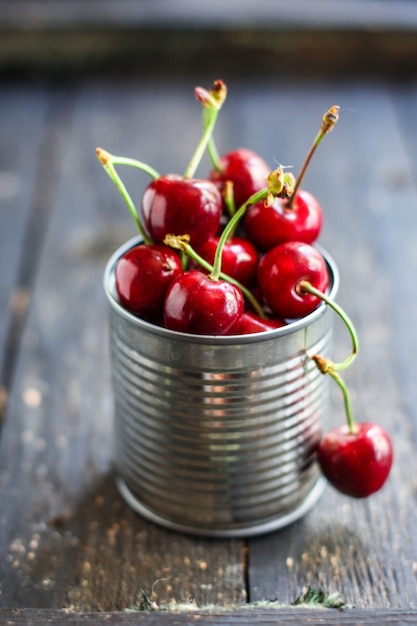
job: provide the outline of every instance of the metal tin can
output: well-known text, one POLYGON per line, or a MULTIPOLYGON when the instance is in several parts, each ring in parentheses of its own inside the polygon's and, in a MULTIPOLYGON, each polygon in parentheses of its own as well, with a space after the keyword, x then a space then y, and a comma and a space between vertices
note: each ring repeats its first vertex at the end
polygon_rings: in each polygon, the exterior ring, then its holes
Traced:
MULTIPOLYGON (((140 240, 134 239, 121 246, 110 259, 105 269, 104 286, 110 305, 109 329, 112 382, 115 407, 114 427, 114 462, 118 487, 122 495, 132 508, 146 518, 169 528, 197 535, 217 537, 237 537, 259 535, 288 525, 305 514, 318 501, 324 486, 315 458, 315 449, 327 420, 329 400, 327 377, 320 373, 311 358, 312 354, 331 355, 333 312, 323 303, 312 313, 283 327, 266 332, 239 336, 203 336, 175 332, 147 322, 129 313, 119 304, 115 290, 114 268, 120 256, 140 240)), ((326 252, 321 250, 328 266, 332 298, 337 291, 339 279, 336 265, 326 252)))

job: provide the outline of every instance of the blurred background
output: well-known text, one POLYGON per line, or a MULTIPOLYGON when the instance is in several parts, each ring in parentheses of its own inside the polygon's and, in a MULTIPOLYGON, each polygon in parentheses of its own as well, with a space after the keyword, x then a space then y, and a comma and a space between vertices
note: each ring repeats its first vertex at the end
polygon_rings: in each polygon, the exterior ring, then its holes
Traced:
POLYGON ((415 72, 417 55, 417 2, 410 0, 214 0, 205 3, 200 0, 0 0, 0 71, 13 74, 53 73, 57 75, 94 71, 134 72, 141 75, 179 71, 200 75, 214 67, 226 78, 229 73, 266 74, 282 79, 297 72, 311 75, 385 73, 403 75, 415 72))

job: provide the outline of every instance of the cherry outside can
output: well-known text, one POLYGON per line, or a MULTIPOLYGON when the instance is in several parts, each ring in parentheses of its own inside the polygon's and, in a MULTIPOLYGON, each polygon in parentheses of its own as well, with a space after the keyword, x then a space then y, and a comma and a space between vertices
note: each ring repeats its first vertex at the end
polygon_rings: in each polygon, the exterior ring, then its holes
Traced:
MULTIPOLYGON (((114 462, 117 484, 122 496, 134 510, 149 520, 175 530, 208 537, 245 537, 259 535, 285 526, 302 517, 319 499, 325 484, 315 459, 315 450, 323 430, 327 428, 329 407, 328 378, 320 373, 310 357, 315 354, 331 357, 333 312, 324 304, 304 318, 268 332, 237 336, 204 336, 174 332, 147 322, 126 311, 119 303, 116 295, 114 270, 119 256, 141 240, 135 238, 119 248, 110 259, 105 269, 104 284, 109 304, 109 327, 112 382, 114 401, 114 462)), ((328 266, 331 298, 337 293, 339 278, 337 267, 326 251, 321 250, 328 266)))

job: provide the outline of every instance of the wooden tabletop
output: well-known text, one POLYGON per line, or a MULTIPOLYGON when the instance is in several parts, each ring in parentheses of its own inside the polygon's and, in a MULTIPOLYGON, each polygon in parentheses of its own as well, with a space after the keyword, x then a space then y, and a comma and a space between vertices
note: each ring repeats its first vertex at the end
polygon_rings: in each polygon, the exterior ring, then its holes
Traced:
MULTIPOLYGON (((2 425, 0 455, 0 623, 11 624, 243 624, 409 624, 417 622, 417 460, 417 387, 416 383, 417 321, 417 200, 416 177, 417 131, 417 83, 415 78, 318 79, 272 76, 199 75, 197 67, 192 75, 165 77, 90 77, 56 80, 2 79, 0 103, 0 393, 2 425), (326 220, 320 242, 333 254, 342 276, 338 300, 354 321, 360 338, 360 356, 346 374, 357 419, 379 421, 392 435, 395 453, 394 469, 384 490, 366 500, 351 500, 328 487, 318 504, 303 519, 282 530, 258 538, 218 540, 192 537, 161 528, 133 513, 117 492, 112 469, 112 398, 107 337, 107 305, 102 284, 105 263, 116 247, 136 233, 128 211, 95 157, 96 146, 148 162, 162 172, 183 171, 200 135, 201 111, 193 96, 194 85, 209 86, 214 78, 224 78, 230 91, 215 132, 220 152, 244 145, 258 151, 270 164, 283 163, 298 170, 326 109, 337 103, 341 108, 339 123, 321 145, 304 182, 321 202, 326 220), (309 588, 347 603, 344 609, 292 605, 309 588)), ((126 170, 124 181, 138 200, 148 181, 147 176, 126 170)), ((335 357, 349 350, 349 337, 336 322, 335 357)), ((334 424, 345 418, 338 389, 332 396, 334 424)), ((199 173, 206 175, 209 163, 204 160, 199 173)))

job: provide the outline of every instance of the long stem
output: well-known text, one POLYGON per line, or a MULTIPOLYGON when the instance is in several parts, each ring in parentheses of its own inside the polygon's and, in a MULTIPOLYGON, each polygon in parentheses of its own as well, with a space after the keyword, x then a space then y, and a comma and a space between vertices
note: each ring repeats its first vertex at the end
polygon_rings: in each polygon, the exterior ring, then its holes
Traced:
POLYGON ((337 121, 339 106, 333 106, 323 115, 321 127, 314 140, 309 150, 296 180, 296 181, 293 193, 286 205, 286 209, 291 209, 295 200, 296 195, 300 188, 303 179, 312 158, 317 148, 326 134, 332 130, 337 121))
POLYGON ((219 110, 215 109, 206 109, 210 114, 207 123, 204 127, 203 134, 191 159, 184 173, 183 178, 186 179, 191 179, 194 175, 200 163, 214 129, 217 119, 219 110))
POLYGON ((345 360, 339 363, 332 363, 331 370, 336 371, 340 371, 345 369, 350 366, 357 356, 359 344, 356 331, 352 321, 343 309, 334 301, 312 285, 307 281, 300 281, 298 288, 300 293, 307 292, 317 297, 328 305, 341 318, 349 332, 352 343, 352 352, 345 360))
POLYGON ((137 228, 145 243, 149 244, 153 243, 152 239, 147 234, 138 216, 137 211, 132 199, 123 182, 113 166, 112 156, 104 150, 98 147, 96 151, 99 160, 107 174, 118 189, 129 210, 133 220, 137 228))
POLYGON ((335 381, 339 386, 342 391, 344 400, 345 411, 349 430, 353 434, 356 430, 356 424, 354 419, 348 390, 346 385, 338 373, 334 371, 329 371, 328 373, 335 381))
POLYGON ((356 426, 352 411, 348 389, 346 385, 338 373, 338 371, 346 369, 353 362, 357 355, 358 351, 358 338, 353 324, 346 312, 336 303, 330 298, 317 289, 307 281, 300 281, 298 288, 300 293, 309 293, 319 298, 335 311, 345 324, 351 337, 352 345, 352 353, 342 362, 338 363, 334 363, 330 360, 319 355, 313 355, 312 359, 314 360, 319 370, 323 374, 327 374, 333 378, 340 388, 343 394, 347 422, 350 433, 356 432, 356 426))
POLYGON ((211 276, 214 280, 219 277, 221 270, 221 262, 224 245, 229 239, 236 228, 239 221, 243 216, 246 210, 249 206, 258 202, 266 198, 268 193, 267 188, 252 195, 240 208, 229 221, 222 232, 218 242, 213 263, 213 271, 211 272, 211 276))
MULTIPOLYGON (((211 162, 215 170, 221 173, 222 169, 220 162, 220 158, 213 135, 209 139, 207 146, 208 154, 211 162)), ((204 107, 202 116, 203 122, 203 126, 205 129, 210 119, 210 110, 204 107)))

